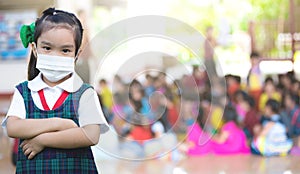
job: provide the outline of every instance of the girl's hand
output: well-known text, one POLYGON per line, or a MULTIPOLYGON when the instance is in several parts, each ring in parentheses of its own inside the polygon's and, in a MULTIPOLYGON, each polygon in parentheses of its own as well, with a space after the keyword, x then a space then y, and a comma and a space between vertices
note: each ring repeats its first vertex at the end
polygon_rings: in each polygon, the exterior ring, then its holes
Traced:
POLYGON ((39 137, 40 135, 35 137, 34 138, 25 140, 21 143, 20 147, 21 147, 25 156, 28 156, 28 159, 32 159, 45 148, 43 144, 40 142, 40 138, 39 137))

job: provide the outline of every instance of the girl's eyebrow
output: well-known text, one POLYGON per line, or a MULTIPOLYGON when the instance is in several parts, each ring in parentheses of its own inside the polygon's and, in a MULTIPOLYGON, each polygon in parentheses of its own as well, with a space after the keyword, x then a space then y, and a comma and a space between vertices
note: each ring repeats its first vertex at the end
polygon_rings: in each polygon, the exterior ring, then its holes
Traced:
MULTIPOLYGON (((62 48, 72 48, 75 46, 71 44, 68 44, 60 46, 62 48)), ((41 41, 41 44, 52 46, 53 45, 49 42, 45 41, 41 41)))
POLYGON ((50 46, 53 45, 49 42, 45 41, 41 41, 41 44, 50 45, 50 46))
POLYGON ((73 48, 75 46, 71 44, 69 45, 63 45, 60 47, 65 48, 73 48))

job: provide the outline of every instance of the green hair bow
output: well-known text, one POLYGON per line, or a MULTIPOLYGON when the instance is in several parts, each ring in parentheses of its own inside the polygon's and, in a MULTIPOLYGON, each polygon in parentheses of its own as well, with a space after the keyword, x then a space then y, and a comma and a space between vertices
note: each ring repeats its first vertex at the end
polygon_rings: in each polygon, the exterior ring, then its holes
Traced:
POLYGON ((20 36, 22 43, 25 48, 27 48, 29 44, 30 43, 34 42, 34 35, 35 27, 35 23, 33 23, 29 25, 23 25, 21 28, 20 32, 20 36))

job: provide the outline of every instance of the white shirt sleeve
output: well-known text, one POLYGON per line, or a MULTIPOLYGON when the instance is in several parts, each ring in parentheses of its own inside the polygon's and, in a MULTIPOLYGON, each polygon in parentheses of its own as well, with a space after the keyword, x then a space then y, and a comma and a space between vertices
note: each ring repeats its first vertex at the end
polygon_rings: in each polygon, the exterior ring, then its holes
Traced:
POLYGON ((151 127, 152 132, 157 133, 164 133, 164 128, 161 122, 159 121, 158 121, 154 123, 151 127))
POLYGON ((109 129, 108 123, 107 122, 102 111, 98 97, 96 92, 91 88, 89 88, 83 93, 80 99, 79 104, 78 112, 79 116, 79 123, 80 127, 82 127, 91 124, 96 124, 100 125, 100 132, 101 134, 107 132, 109 129))
POLYGON ((15 89, 11 102, 9 109, 6 116, 2 122, 1 124, 4 129, 6 129, 7 118, 10 116, 14 116, 18 117, 22 119, 25 119, 26 117, 26 111, 23 97, 22 96, 18 90, 18 89, 15 88, 15 89))

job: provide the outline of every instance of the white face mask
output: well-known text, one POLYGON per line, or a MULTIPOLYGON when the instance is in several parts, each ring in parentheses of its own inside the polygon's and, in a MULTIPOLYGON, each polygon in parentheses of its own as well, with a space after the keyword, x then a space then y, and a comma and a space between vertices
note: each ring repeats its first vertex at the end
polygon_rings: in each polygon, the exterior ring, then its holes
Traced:
POLYGON ((75 59, 72 57, 55 56, 43 54, 37 54, 37 60, 36 67, 42 74, 48 80, 52 82, 56 82, 62 79, 68 75, 74 72, 74 63, 75 59))

